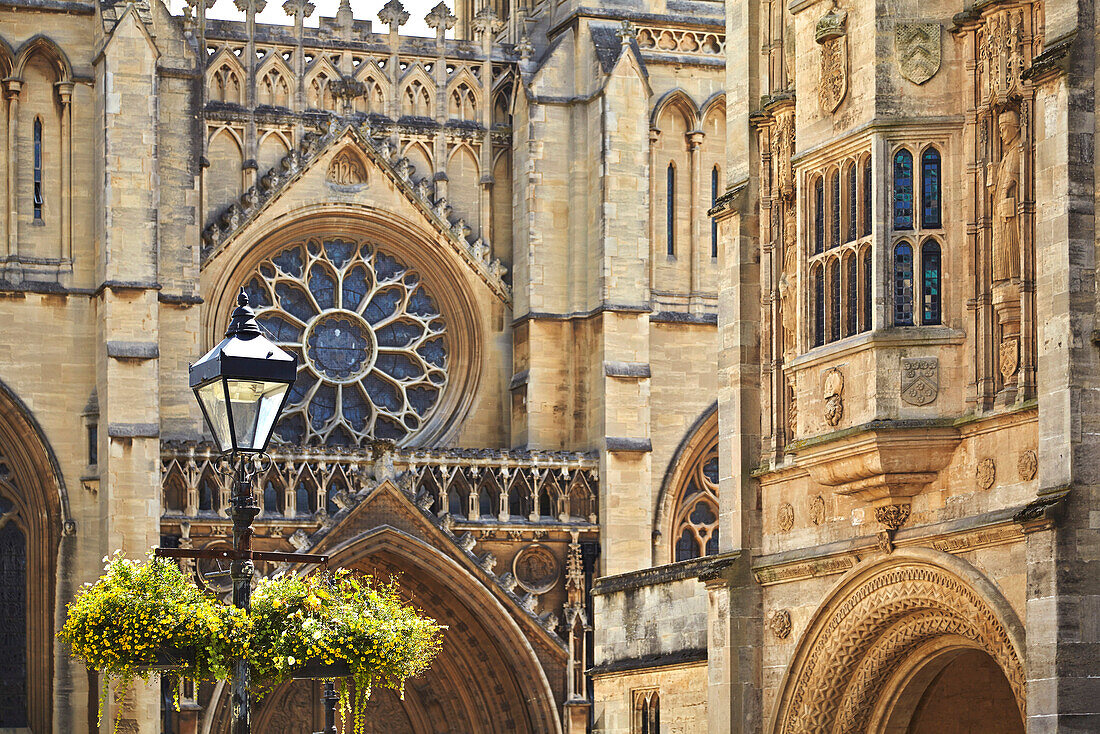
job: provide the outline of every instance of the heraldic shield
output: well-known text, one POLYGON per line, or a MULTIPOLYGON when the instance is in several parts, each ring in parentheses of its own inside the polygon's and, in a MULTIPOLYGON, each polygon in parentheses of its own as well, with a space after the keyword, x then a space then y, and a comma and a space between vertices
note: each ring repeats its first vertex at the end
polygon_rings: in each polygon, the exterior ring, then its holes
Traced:
POLYGON ((848 61, 847 36, 839 36, 822 42, 820 56, 820 83, 818 89, 819 101, 824 112, 831 113, 835 111, 843 100, 847 91, 848 61))
POLYGON ((905 403, 916 406, 923 406, 932 403, 938 395, 938 358, 930 357, 923 358, 902 358, 901 391, 901 397, 905 403))
POLYGON ((895 30, 895 50, 898 66, 903 77, 916 84, 922 84, 932 78, 940 68, 942 55, 941 44, 941 25, 933 23, 898 23, 895 30))

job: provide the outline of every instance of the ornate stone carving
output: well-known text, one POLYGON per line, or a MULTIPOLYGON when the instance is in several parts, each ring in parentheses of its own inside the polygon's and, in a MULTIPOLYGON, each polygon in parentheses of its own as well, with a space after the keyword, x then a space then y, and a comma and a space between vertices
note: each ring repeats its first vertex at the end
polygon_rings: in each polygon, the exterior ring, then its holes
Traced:
POLYGON ((996 477, 996 467, 993 459, 987 457, 979 462, 976 469, 976 480, 979 487, 984 490, 990 489, 994 484, 996 477))
POLYGON ((829 426, 836 427, 840 422, 844 415, 843 399, 844 377, 838 368, 832 368, 825 374, 823 397, 825 405, 824 412, 825 419, 829 426))
POLYGON ((997 169, 991 193, 993 198, 993 254, 992 259, 993 283, 1020 278, 1020 235, 1018 206, 1020 198, 1020 122, 1018 113, 1012 109, 1006 109, 997 116, 997 123, 1001 141, 1001 159, 997 169))
POLYGON ((964 637, 994 658, 1006 675, 1022 713, 1025 709, 1023 668, 1005 626, 992 606, 962 579, 928 562, 900 559, 872 569, 855 578, 819 610, 789 667, 795 673, 782 689, 777 731, 782 734, 829 731, 850 734, 868 731, 868 718, 889 675, 899 661, 924 642, 947 636, 964 637))
POLYGON ((788 434, 788 438, 793 439, 797 434, 797 417, 798 413, 797 398, 797 393, 794 387, 793 381, 788 381, 788 391, 787 413, 786 417, 788 434))
POLYGON ((895 29, 895 54, 901 75, 906 79, 916 84, 922 84, 932 78, 941 67, 941 26, 936 23, 898 23, 895 29))
POLYGON ((1000 373, 1003 379, 1007 384, 1017 372, 1019 365, 1019 342, 1018 338, 1013 337, 1011 338, 1004 338, 1000 343, 998 352, 1000 373))
POLYGON ((685 29, 648 26, 640 26, 636 28, 638 46, 645 52, 657 53, 719 56, 724 53, 725 43, 724 34, 720 33, 685 30, 685 29))
POLYGON ((556 583, 560 574, 560 567, 557 559, 549 548, 540 544, 531 544, 520 550, 513 560, 512 571, 520 587, 533 594, 542 594, 551 589, 556 583))
POLYGON ((815 525, 822 525, 825 521, 825 503, 822 495, 817 495, 812 498, 810 504, 809 513, 811 522, 815 525))
POLYGON ((896 530, 903 526, 910 516, 911 510, 910 504, 906 503, 899 503, 897 504, 883 505, 874 508, 876 521, 891 530, 896 530))
POLYGON ((789 503, 783 502, 779 507, 777 511, 777 525, 782 532, 788 532, 794 527, 794 511, 793 506, 789 503))
POLYGON ((776 638, 781 640, 786 639, 790 636, 792 629, 792 619, 789 611, 785 609, 781 609, 773 612, 768 621, 768 627, 776 638))
POLYGON ((1020 454, 1017 466, 1020 479, 1024 481, 1029 481, 1035 478, 1038 466, 1037 459, 1037 454, 1035 450, 1027 449, 1020 454))
POLYGON ((331 160, 327 175, 327 180, 338 185, 359 185, 367 182, 367 175, 365 167, 360 159, 348 150, 342 150, 331 160))
POLYGON ((932 357, 925 358, 903 358, 901 373, 901 397, 905 403, 916 406, 924 406, 934 402, 938 394, 938 358, 932 357))
POLYGON ((820 54, 818 96, 823 113, 830 114, 838 108, 846 94, 848 82, 848 53, 846 33, 846 11, 839 10, 835 7, 820 19, 816 27, 815 40, 821 45, 820 54))

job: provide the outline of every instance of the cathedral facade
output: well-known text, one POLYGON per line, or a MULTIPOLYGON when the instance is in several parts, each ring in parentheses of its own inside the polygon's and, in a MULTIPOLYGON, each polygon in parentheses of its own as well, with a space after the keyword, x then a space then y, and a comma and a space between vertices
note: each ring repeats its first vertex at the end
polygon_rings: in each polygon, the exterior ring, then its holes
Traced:
MULTIPOLYGON (((187 383, 187 365, 218 341, 242 287, 273 340, 299 356, 299 372, 264 470, 256 479, 258 548, 331 555, 333 564, 399 580, 405 598, 448 627, 440 659, 400 697, 376 690, 366 729, 391 734, 526 733, 1084 732, 1100 730, 1100 434, 1092 424, 1100 375, 1095 326, 1095 12, 1090 0, 726 0, 457 0, 427 13, 428 38, 403 33, 411 11, 391 0, 368 20, 342 0, 335 17, 319 17, 308 0, 285 0, 285 24, 259 22, 267 0, 235 0, 235 14, 197 0, 174 12, 159 0, 6 0, 0 4, 3 156, 0 293, 0 732, 224 734, 229 722, 226 686, 138 684, 96 724, 100 682, 55 639, 68 602, 115 549, 140 558, 154 545, 204 549, 227 544, 229 489, 187 383)), ((297 680, 265 696, 253 717, 256 731, 300 734, 321 728, 320 684, 297 680)), ((205 589, 226 593, 224 569, 204 561, 186 566, 205 589)), ((262 574, 298 572, 297 564, 260 565, 262 574)))

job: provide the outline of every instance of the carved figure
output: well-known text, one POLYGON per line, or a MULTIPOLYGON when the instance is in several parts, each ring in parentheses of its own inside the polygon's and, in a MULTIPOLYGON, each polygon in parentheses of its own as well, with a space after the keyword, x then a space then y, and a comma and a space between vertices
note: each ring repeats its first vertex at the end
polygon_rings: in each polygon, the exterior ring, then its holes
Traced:
POLYGON ((532 544, 521 550, 516 556, 513 562, 513 573, 522 588, 534 594, 540 594, 544 593, 554 586, 559 576, 559 563, 553 554, 547 547, 540 544, 532 544))
POLYGON ((1020 128, 1018 112, 1008 109, 1000 113, 998 120, 1001 142, 1001 160, 998 166, 993 187, 993 254, 992 259, 993 283, 1019 278, 1020 242, 1018 204, 1020 177, 1020 128))
POLYGON ((834 427, 840 423, 844 413, 842 396, 844 385, 843 375, 838 369, 832 368, 826 375, 824 383, 824 395, 825 409, 824 414, 827 424, 834 427))

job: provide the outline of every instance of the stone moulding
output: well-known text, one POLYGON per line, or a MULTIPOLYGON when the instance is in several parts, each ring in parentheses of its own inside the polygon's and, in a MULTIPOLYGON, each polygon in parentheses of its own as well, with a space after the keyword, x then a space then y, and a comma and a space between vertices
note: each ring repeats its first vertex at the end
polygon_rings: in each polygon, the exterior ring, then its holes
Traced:
POLYGON ((787 449, 816 483, 834 488, 835 493, 859 498, 877 505, 895 504, 900 499, 906 499, 918 494, 934 481, 950 460, 961 439, 958 428, 923 424, 912 425, 896 422, 892 425, 856 427, 817 439, 792 443, 787 449))

